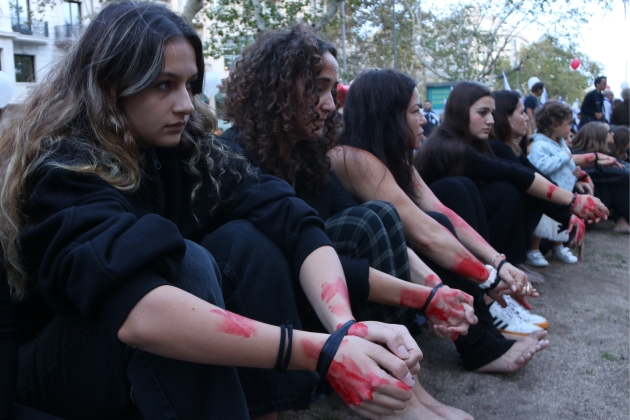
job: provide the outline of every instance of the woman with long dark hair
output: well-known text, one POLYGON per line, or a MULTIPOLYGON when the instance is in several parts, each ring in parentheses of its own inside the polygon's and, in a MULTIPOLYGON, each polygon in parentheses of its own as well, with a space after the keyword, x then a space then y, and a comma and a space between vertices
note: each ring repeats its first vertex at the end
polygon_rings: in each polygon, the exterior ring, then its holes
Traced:
POLYGON ((316 385, 324 375, 356 412, 373 419, 406 407, 422 353, 403 327, 374 323, 354 324, 341 265, 316 213, 294 197, 294 192, 283 180, 260 174, 236 150, 211 135, 217 121, 200 99, 204 70, 202 43, 192 26, 162 5, 125 2, 109 4, 95 17, 70 52, 30 94, 11 120, 5 122, 0 138, 1 240, 10 287, 23 299, 15 311, 22 331, 16 401, 68 419, 125 419, 140 415, 144 418, 244 418, 265 416, 274 412, 308 407, 316 385), (330 335, 301 332, 292 290, 302 288, 330 335), (391 352, 369 340, 387 345, 391 352))
MULTIPOLYGON (((325 222, 326 230, 340 256, 346 277, 354 315, 360 320, 367 319, 402 323, 416 331, 415 312, 424 306, 433 289, 436 293, 430 305, 446 309, 447 319, 432 310, 425 312, 436 331, 451 337, 468 329, 468 323, 476 321, 472 317, 471 299, 468 295, 463 303, 457 301, 466 294, 441 286, 441 280, 412 252, 407 249, 399 216, 391 204, 379 201, 371 201, 361 204, 348 194, 330 169, 326 153, 334 143, 340 123, 336 93, 338 66, 334 47, 320 38, 302 23, 287 29, 268 32, 243 51, 242 56, 234 65, 224 85, 226 117, 234 126, 224 133, 224 138, 234 140, 243 147, 248 158, 265 172, 277 175, 291 184, 299 196, 315 209, 325 222), (450 293, 455 293, 455 299, 443 300, 450 293)), ((398 416, 466 419, 471 417, 461 411, 441 404, 430 396, 418 382, 413 391, 418 398, 411 401, 409 409, 398 416)))
MULTIPOLYGON (((520 286, 528 284, 525 275, 506 261, 504 256, 495 250, 467 223, 456 213, 443 204, 427 186, 412 165, 413 150, 419 147, 425 121, 421 113, 415 81, 402 73, 391 70, 374 70, 362 74, 354 80, 346 98, 343 117, 344 125, 339 141, 342 146, 332 149, 329 153, 333 169, 346 189, 360 201, 376 199, 392 202, 401 216, 406 238, 418 252, 429 259, 429 264, 447 284, 465 291, 475 297, 475 310, 480 323, 470 327, 468 335, 454 341, 467 369, 479 371, 512 371, 521 367, 536 352, 547 346, 548 342, 538 342, 546 334, 539 327, 521 322, 519 334, 533 333, 532 337, 524 337, 518 342, 504 337, 493 324, 492 319, 483 300, 483 293, 471 279, 476 279, 466 270, 480 263, 477 257, 498 268, 500 278, 509 282, 515 281, 520 286), (437 211, 446 216, 453 235, 424 212, 437 211), (465 266, 461 254, 473 255, 465 266)), ((456 195, 471 219, 479 218, 480 224, 485 222, 475 188, 471 182, 462 178, 443 183, 441 193, 456 195)))

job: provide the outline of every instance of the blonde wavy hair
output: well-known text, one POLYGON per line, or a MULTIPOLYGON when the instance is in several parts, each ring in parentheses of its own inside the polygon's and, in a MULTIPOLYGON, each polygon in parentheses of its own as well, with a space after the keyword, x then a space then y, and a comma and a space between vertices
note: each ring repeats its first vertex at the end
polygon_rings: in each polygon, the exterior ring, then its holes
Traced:
MULTIPOLYGON (((52 165, 83 174, 95 174, 123 193, 131 193, 139 187, 142 176, 140 164, 144 153, 131 131, 128 119, 118 106, 120 100, 141 91, 150 85, 162 70, 165 43, 171 38, 185 38, 195 50, 199 78, 191 84, 194 95, 202 92, 204 69, 202 42, 196 33, 184 19, 161 5, 131 1, 109 4, 96 16, 73 47, 61 61, 2 124, 0 138, 0 236, 9 283, 13 290, 21 294, 26 286, 26 273, 19 255, 19 232, 30 224, 22 210, 29 193, 29 180, 42 165, 52 165), (81 156, 60 163, 51 159, 62 141, 81 156)), ((194 96, 194 108, 179 143, 187 170, 199 180, 190 197, 193 201, 201 183, 202 175, 195 165, 203 158, 210 174, 211 181, 218 197, 221 175, 227 172, 241 176, 229 163, 231 158, 244 159, 232 153, 211 134, 216 127, 216 120, 207 106, 194 96)))

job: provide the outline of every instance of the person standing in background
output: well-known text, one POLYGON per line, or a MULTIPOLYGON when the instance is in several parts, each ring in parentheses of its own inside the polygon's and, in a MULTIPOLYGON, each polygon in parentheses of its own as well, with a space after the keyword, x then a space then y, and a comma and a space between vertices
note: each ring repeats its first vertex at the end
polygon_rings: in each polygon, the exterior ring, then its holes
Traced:
POLYGON ((544 83, 540 82, 536 82, 531 88, 531 94, 525 98, 524 104, 527 115, 529 119, 528 136, 529 138, 533 134, 536 129, 536 125, 534 115, 535 110, 540 106, 539 98, 540 98, 544 90, 544 83))
POLYGON ((614 100, 614 96, 613 92, 609 89, 605 89, 603 93, 604 97, 603 107, 604 111, 604 116, 606 120, 606 121, 610 123, 612 115, 613 106, 614 100))
POLYGON ((599 76, 594 80, 595 89, 586 94, 582 103, 581 110, 581 118, 579 127, 580 129, 589 122, 594 121, 604 121, 604 96, 602 92, 605 90, 607 84, 607 80, 606 76, 599 76))
POLYGON ((427 121, 426 125, 423 127, 424 131, 424 136, 428 138, 431 133, 440 123, 440 119, 439 115, 432 110, 432 102, 428 99, 424 101, 422 113, 427 121))

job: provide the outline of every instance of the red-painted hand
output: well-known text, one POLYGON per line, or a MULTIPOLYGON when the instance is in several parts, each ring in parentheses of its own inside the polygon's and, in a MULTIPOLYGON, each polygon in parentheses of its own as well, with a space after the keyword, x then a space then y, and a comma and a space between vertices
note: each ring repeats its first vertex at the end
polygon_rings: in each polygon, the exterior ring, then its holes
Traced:
POLYGON ((588 195, 582 195, 578 194, 575 199, 574 205, 571 209, 572 213, 584 220, 598 222, 601 218, 607 219, 609 212, 607 208, 598 198, 588 195))
POLYGON ((584 252, 584 248, 585 226, 584 221, 577 217, 578 216, 572 215, 567 230, 570 235, 570 247, 574 248, 577 247, 578 251, 578 261, 582 261, 584 252))
POLYGON ((372 419, 377 419, 384 415, 393 415, 395 411, 404 409, 407 401, 411 400, 412 394, 411 388, 416 384, 413 377, 404 362, 384 348, 361 338, 346 335, 326 375, 328 381, 343 400, 352 410, 365 417, 372 419))

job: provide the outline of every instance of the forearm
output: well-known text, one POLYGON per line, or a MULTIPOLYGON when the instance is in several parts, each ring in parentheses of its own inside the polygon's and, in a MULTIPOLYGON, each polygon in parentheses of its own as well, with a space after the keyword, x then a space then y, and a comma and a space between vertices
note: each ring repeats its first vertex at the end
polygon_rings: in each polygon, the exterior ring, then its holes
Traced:
POLYGON ((368 301, 375 303, 391 306, 404 306, 416 309, 420 309, 430 294, 432 287, 407 282, 372 268, 370 268, 369 278, 370 290, 368 301))
POLYGON ((573 153, 572 158, 575 164, 581 167, 593 167, 595 166, 597 161, 596 154, 597 153, 586 153, 584 154, 574 154, 573 153))
POLYGON ((569 191, 556 186, 536 172, 534 180, 530 186, 526 191, 530 195, 565 206, 569 206, 573 199, 573 193, 569 191))
MULTIPOLYGON (((264 368, 274 368, 278 356, 280 339, 280 328, 245 318, 213 305, 187 292, 172 286, 161 286, 148 293, 135 305, 118 332, 118 338, 124 343, 135 348, 162 356, 196 363, 264 368)), ((294 331, 290 369, 314 370, 316 361, 308 357, 310 348, 306 348, 301 341, 309 340, 315 343, 325 341, 327 335, 294 331)))
POLYGON ((304 261, 300 270, 300 283, 307 297, 325 328, 330 332, 335 331, 339 325, 353 319, 345 278, 341 264, 334 248, 327 246, 323 246, 312 252, 304 261))
MULTIPOLYGON (((462 244, 478 258, 482 261, 489 264, 498 253, 487 241, 464 220, 454 212, 439 202, 433 205, 434 210, 447 216, 453 225, 459 240, 462 244)), ((495 258, 495 269, 498 262, 495 258)))
POLYGON ((406 236, 410 240, 417 252, 426 256, 442 267, 454 272, 464 277, 481 283, 487 280, 489 274, 484 265, 470 252, 447 229, 425 213, 420 211, 417 217, 409 218, 401 213, 406 236))
POLYGON ((410 269, 410 279, 412 283, 429 286, 432 287, 441 282, 441 281, 435 272, 423 261, 419 257, 413 250, 408 247, 407 248, 408 257, 410 269))

